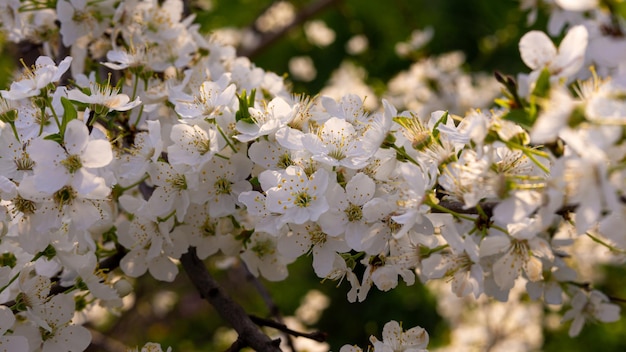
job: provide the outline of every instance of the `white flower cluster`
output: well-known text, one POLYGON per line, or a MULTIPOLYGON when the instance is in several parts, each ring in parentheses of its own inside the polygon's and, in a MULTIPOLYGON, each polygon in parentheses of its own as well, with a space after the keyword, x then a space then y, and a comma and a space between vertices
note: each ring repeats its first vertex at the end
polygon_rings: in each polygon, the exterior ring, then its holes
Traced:
MULTIPOLYGON (((567 304, 563 320, 573 320, 569 335, 577 335, 586 320, 609 322, 619 319, 619 308, 604 294, 591 288, 575 270, 580 260, 573 248, 581 239, 592 238, 623 260, 626 244, 626 77, 621 60, 598 56, 593 38, 608 16, 599 9, 590 16, 570 17, 562 26, 568 32, 558 49, 544 32, 530 31, 520 42, 521 58, 533 72, 518 78, 498 76, 506 91, 493 110, 470 110, 462 118, 443 111, 399 111, 385 99, 379 112, 366 109, 361 96, 349 94, 341 98, 292 96, 281 77, 257 67, 232 49, 201 37, 192 18, 183 18, 181 0, 109 1, 57 0, 55 9, 47 2, 14 0, 0 5, 3 28, 10 40, 44 42, 55 30, 73 55, 55 62, 56 50, 52 47, 0 94, 0 262, 0 345, 10 351, 83 351, 90 343, 88 330, 71 322, 74 311, 96 303, 113 309, 121 307, 121 297, 128 293, 127 281, 102 263, 117 255, 123 275, 136 278, 148 272, 158 280, 170 282, 178 275, 178 259, 193 246, 201 260, 218 253, 242 260, 252 273, 274 281, 288 278, 288 263, 312 253, 314 271, 320 278, 349 281, 348 301, 364 301, 372 287, 388 292, 400 283, 445 279, 458 297, 484 295, 506 302, 516 282, 524 281, 529 298, 551 304, 567 304), (586 75, 586 62, 596 65, 592 76, 586 75), (103 67, 113 71, 107 77, 97 74, 103 67), (63 77, 71 71, 72 83, 63 77)), ((403 332, 398 323, 390 321, 383 330, 383 341, 371 338, 375 351, 424 350, 429 336, 419 327, 403 332)))

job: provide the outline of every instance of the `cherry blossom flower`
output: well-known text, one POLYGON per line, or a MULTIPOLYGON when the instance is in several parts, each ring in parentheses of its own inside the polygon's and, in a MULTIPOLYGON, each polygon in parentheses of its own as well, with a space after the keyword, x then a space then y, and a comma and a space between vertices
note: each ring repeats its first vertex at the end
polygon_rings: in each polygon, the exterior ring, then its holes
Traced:
POLYGON ((173 260, 179 258, 183 253, 187 251, 188 245, 184 236, 177 236, 177 241, 172 241, 172 236, 170 236, 171 227, 173 221, 162 222, 158 223, 143 217, 136 217, 129 223, 124 223, 120 225, 120 232, 119 243, 130 250, 121 260, 120 266, 126 275, 133 277, 138 277, 142 275, 148 270, 155 279, 163 281, 170 282, 174 280, 178 273, 178 268, 176 264, 173 260))
POLYGON ((354 249, 359 251, 363 250, 361 241, 364 234, 369 233, 369 227, 363 214, 363 206, 374 197, 376 187, 374 181, 368 176, 363 173, 358 173, 349 180, 344 189, 336 183, 329 189, 327 199, 329 203, 329 211, 323 214, 318 221, 324 231, 333 236, 344 234, 347 242, 354 249))
POLYGON ((326 121, 316 134, 308 133, 303 135, 301 139, 302 146, 312 154, 312 159, 331 166, 343 166, 352 169, 359 169, 365 166, 368 159, 376 151, 369 148, 363 148, 363 142, 359 140, 359 135, 353 125, 349 122, 340 118, 332 117, 326 121))
POLYGON ((308 222, 301 225, 290 225, 290 229, 289 233, 279 239, 277 247, 281 254, 286 257, 295 259, 306 253, 313 253, 313 268, 318 277, 324 278, 332 272, 334 258, 337 253, 348 252, 350 249, 343 238, 329 235, 322 230, 319 225, 312 222, 308 222))
POLYGON ((241 133, 234 137, 242 142, 247 142, 255 139, 261 136, 269 135, 274 133, 281 128, 284 127, 294 119, 298 110, 298 105, 290 105, 287 101, 280 97, 275 97, 261 109, 249 107, 250 116, 253 122, 251 123, 243 120, 237 121, 237 130, 241 133))
POLYGON ((550 38, 545 33, 538 31, 531 31, 527 33, 520 39, 519 48, 522 59, 526 65, 534 71, 531 75, 530 80, 533 83, 540 73, 542 69, 547 69, 552 77, 557 80, 561 78, 567 79, 577 73, 584 63, 585 53, 587 46, 588 32, 584 26, 580 25, 571 28, 557 49, 550 38))
POLYGON ((264 172, 259 175, 259 180, 267 195, 266 203, 268 211, 280 214, 282 213, 280 222, 284 224, 289 222, 297 224, 302 224, 309 220, 316 221, 329 207, 325 194, 328 183, 329 175, 324 169, 320 169, 314 172, 311 176, 307 176, 303 169, 297 166, 290 166, 283 172, 269 170, 264 172))
POLYGON ((98 114, 102 116, 113 110, 118 111, 127 111, 141 105, 141 99, 138 97, 131 101, 129 96, 118 91, 121 89, 110 86, 110 82, 102 83, 91 82, 89 89, 90 94, 85 94, 79 89, 70 90, 67 95, 68 99, 87 104, 98 114))
POLYGON ((102 35, 106 28, 103 19, 113 14, 113 6, 112 1, 108 0, 101 1, 94 3, 83 0, 62 0, 57 2, 57 11, 61 27, 60 31, 62 40, 64 45, 69 47, 81 36, 89 35, 96 38, 102 35))
POLYGON ((578 336, 584 324, 587 319, 595 320, 603 322, 613 322, 619 320, 620 306, 610 303, 608 297, 599 291, 594 290, 589 293, 579 290, 572 299, 571 304, 571 309, 566 312, 563 316, 562 321, 566 321, 573 320, 568 332, 570 337, 578 336))
POLYGON ((91 342, 91 334, 84 326, 70 324, 70 321, 74 314, 75 303, 72 296, 65 294, 60 294, 52 297, 39 309, 32 311, 41 318, 43 338, 42 352, 59 352, 63 351, 74 352, 84 351, 91 342))
POLYGON ((277 241, 274 236, 263 232, 255 231, 251 236, 245 248, 240 256, 252 274, 256 276, 262 275, 265 278, 271 281, 280 281, 285 279, 288 275, 287 264, 293 261, 281 255, 277 248, 277 241))
POLYGON ((381 341, 371 335, 370 340, 373 345, 375 352, 394 352, 398 351, 413 352, 426 352, 426 346, 428 345, 429 339, 428 333, 422 328, 417 326, 405 331, 397 321, 391 320, 384 325, 382 334, 383 340, 381 341))
POLYGON ((247 180, 252 170, 252 162, 247 157, 240 153, 230 156, 228 160, 220 158, 214 158, 205 164, 205 165, 200 171, 199 184, 196 191, 191 196, 191 201, 199 204, 206 203, 208 208, 209 215, 213 217, 220 217, 234 214, 238 204, 237 200, 240 194, 247 191, 251 191, 252 187, 247 180))
POLYGON ((139 210, 142 215, 155 219, 166 218, 174 213, 179 222, 183 219, 189 206, 191 194, 197 189, 198 183, 198 174, 186 172, 190 169, 185 167, 179 168, 175 168, 171 165, 163 161, 159 161, 150 165, 153 166, 148 170, 150 178, 155 186, 157 186, 145 205, 139 210))
POLYGON ((191 118, 202 117, 206 119, 211 119, 223 113, 228 113, 235 101, 236 86, 230 83, 230 75, 224 74, 216 81, 206 81, 202 83, 197 94, 190 96, 183 93, 176 94, 172 94, 170 99, 175 105, 175 111, 184 118, 191 118))
POLYGON ((206 121, 198 121, 197 123, 189 124, 177 124, 173 126, 170 135, 173 144, 167 147, 169 163, 174 166, 184 165, 190 167, 195 170, 198 170, 213 158, 214 154, 220 150, 218 142, 218 133, 215 125, 207 123, 206 121))
POLYGON ((67 125, 64 137, 63 145, 51 140, 40 138, 32 141, 27 148, 30 158, 36 163, 33 167, 35 185, 38 190, 51 194, 58 191, 65 186, 70 186, 81 195, 92 194, 102 198, 108 195, 110 191, 104 178, 97 173, 96 169, 107 166, 113 159, 111 144, 106 140, 94 137, 95 133, 90 135, 84 123, 79 120, 72 120, 67 125))
POLYGON ((59 81, 64 73, 68 70, 72 61, 72 57, 67 57, 60 62, 58 67, 50 57, 46 56, 40 56, 36 61, 33 69, 25 68, 23 76, 20 80, 11 83, 9 91, 3 90, 0 92, 5 99, 12 100, 18 100, 39 95, 42 89, 51 83, 59 81))
POLYGON ((506 290, 511 289, 519 276, 523 270, 530 281, 538 281, 543 279, 541 257, 552 261, 553 255, 550 244, 544 239, 538 236, 533 227, 536 223, 531 220, 507 225, 512 236, 495 233, 490 234, 480 242, 480 256, 484 258, 493 255, 497 255, 497 259, 493 265, 493 277, 496 283, 501 289, 506 290))

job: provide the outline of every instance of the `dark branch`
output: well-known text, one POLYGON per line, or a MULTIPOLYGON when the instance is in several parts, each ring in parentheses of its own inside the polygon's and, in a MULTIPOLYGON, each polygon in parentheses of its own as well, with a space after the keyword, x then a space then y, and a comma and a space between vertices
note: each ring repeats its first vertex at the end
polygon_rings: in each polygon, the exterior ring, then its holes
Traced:
POLYGON ((260 326, 264 326, 269 327, 276 329, 293 336, 298 337, 303 337, 314 340, 320 342, 325 342, 327 338, 327 333, 320 331, 315 331, 311 333, 305 333, 292 330, 288 328, 285 324, 281 323, 275 321, 254 316, 250 315, 251 320, 255 323, 260 326))
POLYGON ((202 298, 206 299, 214 308, 220 316, 229 322, 239 335, 237 344, 242 344, 250 347, 260 352, 270 351, 275 352, 281 351, 276 342, 272 340, 259 329, 240 305, 233 301, 220 286, 216 280, 211 276, 203 262, 197 257, 195 248, 191 247, 188 252, 182 255, 181 260, 182 265, 188 276, 200 294, 202 298))
MULTIPOLYGON (((239 48, 238 55, 241 56, 253 57, 258 54, 288 33, 292 29, 300 25, 310 18, 313 17, 324 10, 339 2, 341 0, 319 0, 307 6, 298 13, 292 22, 275 32, 271 32, 262 34, 258 44, 256 46, 249 48, 239 48)), ((251 30, 258 33, 252 25, 251 30)))

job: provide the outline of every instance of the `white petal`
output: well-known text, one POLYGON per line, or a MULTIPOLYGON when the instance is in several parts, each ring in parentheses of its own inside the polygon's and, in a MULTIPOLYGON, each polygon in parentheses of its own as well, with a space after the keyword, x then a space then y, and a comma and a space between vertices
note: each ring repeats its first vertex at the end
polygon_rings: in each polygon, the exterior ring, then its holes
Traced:
POLYGON ((522 262, 521 258, 510 251, 510 252, 504 255, 494 263, 493 270, 494 280, 499 287, 504 290, 511 289, 514 285, 515 281, 519 275, 522 268, 522 262))
POLYGON ((481 241, 480 248, 480 256, 484 257, 502 252, 509 248, 511 241, 507 236, 488 236, 481 241))
POLYGON ((103 167, 109 164, 113 160, 113 156, 111 146, 108 141, 104 140, 91 140, 86 146, 81 156, 82 166, 89 168, 94 168, 103 167))
POLYGON ((349 199, 352 204, 358 205, 362 205, 371 199, 374 195, 376 187, 374 181, 370 177, 363 173, 359 173, 350 180, 346 186, 346 192, 349 199))
POLYGON ((150 262, 149 271, 152 276, 156 279, 161 281, 172 282, 178 274, 178 269, 176 265, 171 259, 165 256, 161 256, 154 259, 150 262))
POLYGON ((25 352, 30 350, 27 338, 23 336, 2 336, 0 339, 0 347, 5 349, 2 351, 8 351, 25 352))
POLYGON ((522 60, 529 67, 534 70, 547 66, 553 58, 555 58, 557 54, 557 50, 550 38, 544 33, 540 31, 530 31, 522 37, 519 43, 519 48, 522 60))
POLYGON ((401 341, 402 329, 397 321, 392 320, 385 324, 382 334, 383 340, 385 345, 391 345, 395 351, 397 347, 401 347, 401 341))
POLYGON ((588 42, 588 31, 584 26, 580 25, 571 28, 559 46, 559 53, 550 66, 550 70, 557 76, 562 77, 567 77, 576 73, 581 67, 583 65, 588 42))
POLYGON ((11 310, 5 306, 0 306, 0 336, 2 336, 8 329, 12 328, 13 325, 15 321, 15 318, 11 310))
POLYGON ((542 270, 543 269, 542 265, 541 260, 533 256, 532 255, 525 264, 525 268, 524 268, 529 280, 535 282, 543 279, 542 270))
POLYGON ((86 328, 76 325, 71 325, 59 329, 50 339, 45 342, 42 352, 77 352, 84 351, 91 342, 91 334, 86 328))
POLYGON ((67 156, 67 154, 63 148, 59 144, 55 142, 50 140, 40 139, 33 139, 26 149, 30 158, 36 163, 35 167, 45 165, 50 166, 54 166, 56 161, 64 160, 67 156))
POLYGON ((37 171, 38 171, 34 176, 35 186, 38 191, 48 193, 46 194, 51 194, 57 191, 67 184, 70 178, 70 175, 65 168, 61 167, 53 167, 49 168, 38 168, 37 171))
POLYGON ((145 258, 147 251, 145 250, 139 250, 135 251, 128 252, 120 262, 120 266, 123 272, 127 275, 131 277, 138 277, 142 275, 147 271, 148 267, 145 258))
POLYGON ((596 8, 598 4, 598 0, 555 0, 556 4, 565 10, 579 12, 584 11, 591 10, 596 8))
POLYGON ((81 155, 83 151, 87 145, 89 137, 89 132, 87 128, 82 121, 78 120, 73 120, 68 123, 66 128, 64 140, 64 144, 66 149, 70 155, 81 155))

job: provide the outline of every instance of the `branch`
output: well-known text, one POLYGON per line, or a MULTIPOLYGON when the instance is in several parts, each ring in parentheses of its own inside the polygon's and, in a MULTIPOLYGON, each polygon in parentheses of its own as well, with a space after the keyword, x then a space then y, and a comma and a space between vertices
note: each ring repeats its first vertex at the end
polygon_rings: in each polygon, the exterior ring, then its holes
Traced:
MULTIPOLYGON (((284 27, 277 31, 262 34, 259 42, 256 46, 249 48, 239 48, 237 54, 239 56, 254 57, 284 36, 292 29, 300 25, 310 18, 313 17, 327 8, 342 0, 319 0, 309 5, 298 12, 293 21, 284 27)), ((258 33, 254 25, 249 29, 256 33, 258 33)))
MULTIPOLYGON (((248 346, 260 352, 270 351, 275 352, 281 351, 277 344, 280 340, 272 340, 260 330, 250 318, 241 306, 231 299, 210 274, 202 261, 198 258, 194 247, 190 247, 188 252, 182 255, 180 260, 184 269, 201 296, 211 304, 221 317, 228 321, 237 332, 239 336, 236 342, 237 348, 248 346)), ((230 350, 234 350, 232 345, 230 350)))
POLYGON ((292 330, 288 328, 285 324, 251 315, 250 316, 251 320, 255 323, 260 326, 265 326, 273 328, 281 331, 292 336, 299 337, 303 337, 314 340, 320 342, 325 342, 327 338, 327 333, 320 331, 315 331, 311 333, 305 333, 292 330))

